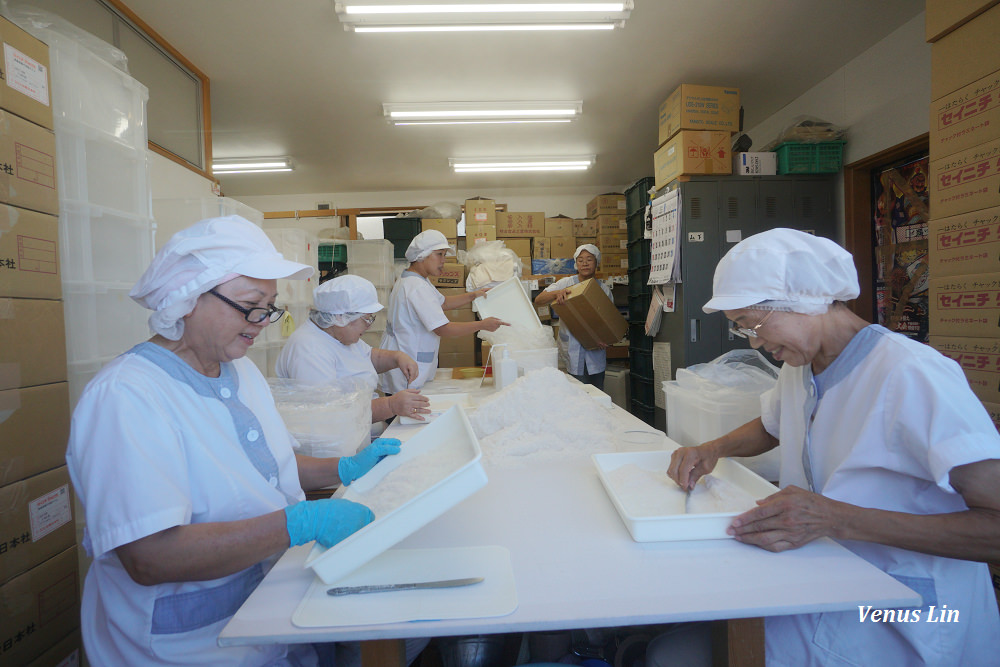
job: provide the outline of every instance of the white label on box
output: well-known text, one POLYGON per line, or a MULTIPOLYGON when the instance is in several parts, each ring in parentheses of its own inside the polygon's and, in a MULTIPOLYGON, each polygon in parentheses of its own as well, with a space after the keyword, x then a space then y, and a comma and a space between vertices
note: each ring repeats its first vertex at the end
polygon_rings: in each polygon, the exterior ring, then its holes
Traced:
POLYGON ((620 240, 619 243, 619 248, 623 250, 627 250, 627 245, 628 241, 626 240, 620 240))
POLYGON ((474 217, 477 222, 487 223, 488 217, 487 212, 476 212, 474 217))
POLYGON ((34 543, 42 538, 71 521, 72 517, 68 485, 64 485, 29 502, 28 507, 32 539, 34 543))
POLYGON ((72 653, 56 665, 56 667, 79 667, 80 663, 79 650, 74 650, 72 653))
POLYGON ((742 239, 742 234, 741 230, 730 230, 726 229, 726 243, 739 243, 742 239))
POLYGON ((617 203, 617 208, 621 210, 626 210, 626 201, 620 199, 617 203))
POLYGON ((8 86, 49 107, 49 96, 47 74, 47 68, 37 61, 29 57, 7 43, 4 43, 4 57, 7 65, 6 80, 8 86))

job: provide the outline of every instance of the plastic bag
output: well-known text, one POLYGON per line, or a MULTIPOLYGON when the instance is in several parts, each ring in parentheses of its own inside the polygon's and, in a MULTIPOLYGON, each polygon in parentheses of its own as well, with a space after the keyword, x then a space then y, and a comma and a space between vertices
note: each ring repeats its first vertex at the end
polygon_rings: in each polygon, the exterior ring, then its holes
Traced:
POLYGON ((439 202, 428 207, 399 214, 395 217, 404 217, 424 219, 446 219, 461 220, 462 216, 462 208, 457 204, 449 202, 439 202))
POLYGON ((377 377, 374 373, 370 375, 347 377, 325 385, 309 384, 290 379, 278 378, 267 378, 276 406, 286 426, 298 443, 297 451, 305 455, 319 457, 349 456, 354 454, 360 446, 369 442, 372 420, 371 401, 377 377))
POLYGON ((797 116, 792 121, 778 136, 771 146, 773 147, 785 142, 813 143, 843 140, 846 134, 846 129, 829 122, 813 116, 797 116))
POLYGON ((44 42, 52 49, 58 49, 75 54, 80 47, 128 75, 127 57, 124 52, 57 15, 41 9, 19 4, 9 5, 4 1, 0 6, 4 16, 33 36, 44 42))
POLYGON ((470 269, 466 280, 466 287, 469 292, 488 287, 492 287, 512 277, 521 277, 523 266, 518 256, 501 241, 481 241, 465 252, 459 259, 470 269))
POLYGON ((760 394, 774 386, 778 376, 779 369, 766 360, 758 351, 750 349, 742 349, 727 352, 710 362, 677 369, 676 380, 681 387, 704 394, 710 394, 714 392, 729 393, 733 391, 760 394))

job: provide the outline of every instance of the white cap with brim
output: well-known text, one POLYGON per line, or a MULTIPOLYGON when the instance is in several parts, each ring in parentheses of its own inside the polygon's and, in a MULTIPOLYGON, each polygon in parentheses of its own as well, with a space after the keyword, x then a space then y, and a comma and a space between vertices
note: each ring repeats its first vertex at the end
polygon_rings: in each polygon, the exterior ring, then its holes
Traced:
POLYGON ((599 265, 601 257, 601 252, 594 244, 582 244, 576 248, 573 257, 575 261, 582 251, 586 251, 594 255, 596 261, 599 265))
POLYGON ((762 304, 767 308, 810 314, 823 313, 833 301, 846 301, 856 298, 860 292, 858 277, 851 254, 831 240, 792 229, 778 228, 748 237, 729 250, 716 267, 713 283, 713 298, 702 307, 705 313, 745 308, 762 304))
POLYGON ((385 307, 379 303, 377 291, 373 283, 364 278, 354 275, 342 275, 326 282, 316 288, 313 292, 315 309, 324 313, 335 314, 361 313, 370 314, 381 310, 385 307))
POLYGON ((261 228, 241 217, 236 215, 203 220, 175 234, 160 250, 129 294, 131 298, 144 307, 155 311, 148 320, 151 331, 171 340, 179 340, 183 333, 183 318, 193 310, 199 296, 224 282, 240 276, 261 279, 307 279, 314 271, 313 267, 284 259, 261 228))
POLYGON ((411 263, 419 261, 429 256, 432 252, 443 249, 448 251, 445 255, 455 255, 454 250, 443 233, 437 230, 426 230, 416 235, 412 240, 405 253, 405 258, 411 263))

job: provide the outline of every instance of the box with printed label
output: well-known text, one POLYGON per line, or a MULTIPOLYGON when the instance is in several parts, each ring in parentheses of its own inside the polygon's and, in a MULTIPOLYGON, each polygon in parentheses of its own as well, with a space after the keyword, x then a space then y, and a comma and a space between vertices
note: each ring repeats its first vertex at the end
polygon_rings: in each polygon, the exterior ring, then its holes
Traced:
POLYGON ((82 653, 82 635, 78 629, 69 634, 27 665, 27 667, 78 667, 83 664, 82 653))
POLYGON ((465 272, 466 268, 464 265, 456 263, 444 263, 440 276, 428 276, 428 280, 437 287, 460 287, 465 285, 465 272))
POLYGON ((421 221, 421 231, 436 230, 441 232, 448 239, 453 243, 457 237, 457 221, 453 219, 439 219, 423 218, 421 221))
POLYGON ((575 236, 574 225, 574 220, 566 216, 558 216, 545 219, 545 237, 560 237, 575 236))
POLYGON ((79 585, 79 559, 75 545, 0 585, 0 599, 8 602, 0 606, 0 657, 5 665, 22 665, 34 660, 79 627, 80 614, 79 585))
POLYGON ((572 258, 574 254, 576 247, 575 237, 555 237, 549 239, 550 248, 549 246, 550 257, 555 258, 572 258))
POLYGON ((0 390, 67 381, 67 364, 63 309, 63 301, 51 300, 21 299, 0 297, 0 390))
POLYGON ((925 4, 925 38, 927 42, 935 42, 996 4, 998 0, 927 0, 925 4))
POLYGON ((58 253, 58 219, 51 215, 0 204, 0 297, 59 299, 62 295, 61 277, 58 253))
POLYGON ((600 215, 609 214, 624 216, 626 215, 626 202, 625 195, 621 193, 606 193, 597 196, 588 202, 586 209, 587 213, 587 218, 595 218, 600 215))
POLYGON ((55 135, 52 131, 5 111, 0 111, 0 202, 23 208, 58 215, 58 197, 56 179, 55 135))
POLYGON ((985 273, 1000 272, 1000 207, 991 208, 950 217, 930 220, 928 227, 928 264, 930 276, 938 277, 985 273))
POLYGON ((69 434, 70 414, 68 386, 66 382, 0 390, 0 462, 0 487, 57 467, 65 463, 66 446, 69 434))
POLYGON ((1000 205, 1000 138, 930 162, 930 210, 935 217, 947 217, 1000 205))
POLYGON ((544 236, 544 225, 545 217, 543 212, 498 212, 496 215, 497 237, 530 237, 544 236))
POLYGON ((466 248, 471 249, 474 244, 481 241, 493 241, 497 240, 496 225, 466 225, 466 248))
POLYGON ((577 246, 588 244, 597 245, 597 236, 579 236, 574 238, 577 246))
POLYGON ((1000 40, 996 39, 1000 31, 1000 3, 935 42, 931 48, 931 100, 937 100, 979 79, 1000 68, 1000 40))
POLYGON ((505 247, 513 251, 516 255, 523 256, 531 256, 534 239, 521 237, 508 238, 500 238, 504 243, 505 247))
POLYGON ((621 269, 628 270, 628 259, 627 250, 609 250, 603 251, 600 264, 603 271, 610 273, 620 272, 621 269))
POLYGON ((627 231, 627 218, 623 215, 616 215, 604 214, 595 218, 596 230, 594 236, 598 236, 602 234, 615 233, 622 231, 627 231))
POLYGON ((496 218, 495 201, 490 199, 467 199, 464 206, 466 224, 496 226, 496 218))
POLYGON ((740 88, 682 84, 659 106, 659 116, 658 145, 662 145, 679 131, 687 129, 725 131, 728 135, 740 131, 740 88))
POLYGON ((681 176, 706 174, 729 175, 732 171, 730 136, 728 132, 708 131, 682 130, 654 153, 654 171, 655 187, 660 188, 681 176))
POLYGON ((996 403, 983 402, 983 406, 986 410, 995 427, 1000 431, 1000 404, 996 403))
POLYGON ((985 77, 931 103, 930 108, 930 156, 933 160, 1000 138, 1000 69, 985 77))
POLYGON ((551 257, 550 248, 550 240, 545 237, 535 237, 532 241, 532 252, 531 257, 535 259, 548 259, 551 257))
POLYGON ((929 345, 960 365, 966 376, 973 391, 980 400, 986 402, 1000 402, 1000 339, 942 336, 931 334, 929 338, 929 345))
POLYGON ((929 330, 931 334, 939 335, 1000 338, 1000 273, 985 273, 973 275, 933 278, 929 281, 929 330))
MULTIPOLYGON (((598 231, 597 222, 596 218, 586 218, 584 219, 574 219, 574 236, 579 237, 592 237, 597 235, 598 231)), ((622 214, 615 213, 615 215, 620 215, 622 214)))
POLYGON ((599 234, 596 238, 596 246, 603 251, 615 251, 619 250, 624 251, 627 249, 626 244, 628 240, 628 234, 626 230, 618 230, 618 231, 599 234))
POLYGON ((734 159, 735 164, 733 172, 738 175, 775 175, 777 172, 777 154, 773 152, 742 152, 735 154, 734 159))
POLYGON ((0 488, 0 582, 5 582, 76 544, 76 530, 72 514, 73 505, 68 468, 64 465, 0 488))
POLYGON ((51 87, 48 46, 8 20, 0 16, 0 39, 3 43, 0 65, 0 79, 4 80, 0 88, 0 107, 48 129, 53 129, 53 116, 51 102, 51 87))
POLYGON ((599 343, 610 345, 622 340, 629 326, 624 318, 604 292, 596 279, 588 279, 569 288, 570 292, 564 305, 554 303, 550 306, 560 320, 560 326, 565 326, 581 344, 585 349, 596 349, 599 343))

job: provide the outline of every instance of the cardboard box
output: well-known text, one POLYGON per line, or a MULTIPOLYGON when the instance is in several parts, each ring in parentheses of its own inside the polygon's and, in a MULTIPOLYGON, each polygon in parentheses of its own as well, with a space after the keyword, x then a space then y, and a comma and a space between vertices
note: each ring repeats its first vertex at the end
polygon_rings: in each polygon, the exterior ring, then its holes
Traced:
POLYGON ((522 269, 522 276, 526 274, 530 274, 532 267, 532 257, 530 256, 518 255, 518 259, 521 263, 522 269))
POLYGON ((76 529, 72 513, 73 505, 68 468, 64 465, 54 469, 5 486, 0 487, 0 544, 4 547, 0 554, 0 583, 7 581, 76 544, 76 529))
POLYGON ((447 353, 439 354, 438 363, 438 368, 451 368, 470 367, 476 365, 475 352, 467 352, 447 353))
POLYGON ((1000 339, 941 336, 931 334, 929 338, 930 346, 957 362, 962 368, 974 393, 982 402, 1000 402, 1000 339))
POLYGON ((773 152, 743 152, 735 154, 733 173, 739 175, 775 175, 777 172, 777 154, 773 152))
POLYGON ((620 231, 627 231, 627 218, 622 215, 603 214, 595 218, 595 237, 601 234, 616 233, 620 231))
POLYGON ((551 308, 560 319, 560 326, 565 326, 581 344, 585 349, 596 349, 599 343, 610 345, 618 342, 624 337, 628 327, 627 322, 601 288, 596 279, 588 279, 570 288, 570 293, 563 305, 552 303, 551 308))
POLYGON ((516 255, 523 256, 532 256, 533 239, 520 237, 518 238, 507 238, 500 238, 504 243, 505 247, 513 251, 516 255))
POLYGON ((1000 138, 1000 69, 989 75, 931 103, 930 110, 930 158, 934 160, 1000 138))
POLYGON ((945 218, 935 218, 929 222, 928 255, 929 276, 938 277, 1000 272, 1000 207, 991 208, 945 218))
POLYGON ((455 322, 472 322, 476 321, 476 317, 475 313, 470 306, 456 309, 446 310, 444 311, 449 320, 455 322))
POLYGON ((658 145, 662 145, 683 129, 723 131, 728 135, 740 131, 740 93, 739 88, 683 84, 676 88, 659 107, 659 118, 658 145))
POLYGON ((6 665, 21 665, 35 659, 79 627, 80 606, 78 576, 78 553, 75 545, 0 586, 0 600, 5 601, 0 607, 0 647, 4 648, 0 655, 6 665))
POLYGON ((442 270, 441 274, 437 276, 427 276, 430 282, 437 287, 461 287, 465 285, 466 269, 464 265, 456 263, 445 263, 442 270))
POLYGON ((464 208, 466 224, 496 226, 496 216, 495 201, 490 199, 476 198, 476 199, 466 199, 464 208))
POLYGON ((532 259, 530 266, 532 276, 543 276, 548 275, 561 276, 576 274, 575 263, 571 256, 570 258, 532 259))
POLYGON ((627 251, 617 250, 610 250, 606 251, 602 251, 602 255, 600 264, 601 270, 607 273, 621 273, 622 270, 626 270, 629 268, 627 251))
POLYGON ((1000 31, 1000 4, 994 6, 935 42, 931 48, 931 100, 937 100, 983 77, 1000 68, 1000 40, 996 39, 1000 31))
POLYGON ((624 194, 620 193, 606 193, 597 196, 588 202, 586 209, 587 213, 587 218, 595 218, 600 215, 609 214, 626 216, 626 202, 624 194))
POLYGON ((421 220, 421 231, 427 231, 433 229, 442 232, 447 239, 454 241, 457 237, 457 221, 453 219, 435 219, 425 218, 421 220))
MULTIPOLYGON (((999 432, 1000 430, 1000 404, 996 403, 983 402, 983 406, 986 410, 991 420, 999 432)), ((994 586, 998 583, 995 579, 994 586)))
POLYGON ((730 136, 728 132, 708 131, 682 130, 654 153, 654 179, 656 188, 660 188, 682 176, 707 174, 726 175, 731 174, 732 168, 730 136))
MULTIPOLYGON (((574 219, 574 237, 592 237, 597 235, 598 231, 597 222, 596 218, 588 218, 584 219, 574 219)), ((616 213, 612 215, 620 215, 622 214, 616 213)))
POLYGON ((935 335, 1000 338, 1000 272, 965 276, 933 278, 929 281, 929 332, 935 335))
POLYGON ((55 300, 0 298, 0 390, 61 382, 67 381, 67 366, 65 334, 62 302, 55 300))
POLYGON ((27 667, 79 667, 83 664, 82 653, 82 633, 76 629, 27 665, 27 667))
POLYGON ((454 337, 441 337, 439 348, 439 355, 456 354, 470 354, 474 360, 477 337, 473 334, 454 337))
POLYGON ((930 162, 930 209, 934 218, 947 217, 1000 205, 1000 138, 930 162))
POLYGON ((0 204, 0 296, 25 298, 60 299, 62 294, 58 252, 58 219, 50 215, 0 204))
POLYGON ((0 56, 0 77, 5 85, 0 85, 0 107, 47 129, 53 129, 53 116, 51 102, 51 87, 48 46, 5 18, 0 17, 0 39, 4 43, 0 56))
POLYGON ((31 387, 0 390, 0 487, 57 467, 64 464, 70 424, 69 390, 66 382, 31 387))
POLYGON ((546 237, 535 237, 532 241, 532 250, 531 257, 535 259, 547 259, 551 258, 551 254, 550 239, 546 237))
POLYGON ((466 239, 467 249, 471 248, 476 243, 482 241, 497 241, 496 225, 466 225, 466 239))
POLYGON ((544 225, 545 217, 543 212, 505 212, 496 214, 497 237, 530 237, 544 236, 544 225))
POLYGON ((582 236, 575 237, 577 248, 581 245, 588 244, 597 245, 597 236, 586 237, 582 236))
POLYGON ((545 218, 545 237, 570 237, 575 236, 574 225, 574 220, 566 216, 560 216, 552 218, 545 218))
POLYGON ((618 231, 599 234, 596 238, 596 245, 602 252, 607 251, 627 250, 628 234, 624 229, 618 231))
POLYGON ((570 236, 568 237, 555 237, 549 239, 549 250, 551 258, 572 258, 577 247, 575 237, 570 236))
POLYGON ((58 197, 56 179, 55 137, 52 131, 5 111, 0 111, 0 202, 27 209, 58 215, 58 197))
POLYGON ((999 0, 927 0, 925 4, 925 38, 927 42, 935 42, 996 4, 999 0))

